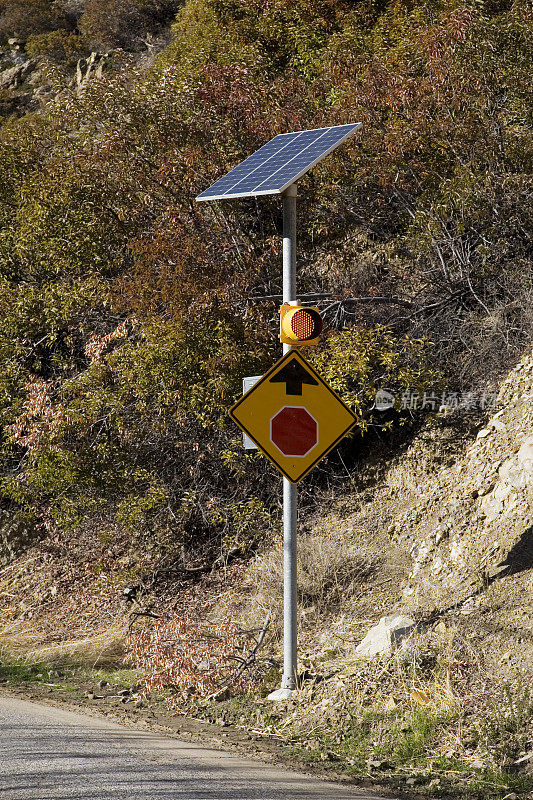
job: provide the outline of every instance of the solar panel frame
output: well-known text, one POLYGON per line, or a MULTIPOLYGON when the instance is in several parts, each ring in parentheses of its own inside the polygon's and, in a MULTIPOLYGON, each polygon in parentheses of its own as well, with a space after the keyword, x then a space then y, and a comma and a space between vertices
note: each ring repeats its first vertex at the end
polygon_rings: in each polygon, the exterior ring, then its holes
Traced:
POLYGON ((198 202, 276 194, 281 194, 320 161, 354 134, 362 123, 355 123, 346 125, 299 131, 277 135, 196 197, 198 202))

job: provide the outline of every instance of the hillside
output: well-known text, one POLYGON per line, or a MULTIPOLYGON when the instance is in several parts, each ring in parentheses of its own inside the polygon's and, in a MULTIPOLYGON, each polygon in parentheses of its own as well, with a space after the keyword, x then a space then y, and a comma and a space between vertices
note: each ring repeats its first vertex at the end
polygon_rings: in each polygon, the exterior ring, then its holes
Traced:
MULTIPOLYGON (((224 725, 226 741, 247 748, 246 731, 254 730, 254 751, 298 764, 316 764, 367 782, 415 790, 435 796, 487 797, 526 796, 531 787, 533 644, 531 623, 533 596, 532 528, 533 522, 533 354, 523 359, 502 383, 489 417, 462 410, 439 422, 429 421, 415 438, 391 459, 383 450, 366 463, 353 487, 304 517, 299 548, 300 687, 291 700, 274 703, 262 699, 279 678, 282 588, 281 543, 266 549, 254 559, 192 581, 172 580, 143 588, 132 604, 122 595, 124 560, 110 561, 104 575, 84 575, 70 552, 53 547, 49 540, 31 548, 0 572, 3 625, 0 638, 4 661, 23 658, 14 681, 30 681, 31 691, 39 696, 39 677, 54 697, 174 728, 157 698, 166 690, 173 706, 203 721, 202 736, 217 740, 216 726, 224 725), (236 672, 226 654, 241 651, 237 631, 260 626, 268 611, 272 621, 247 683, 228 692, 212 691, 236 672), (370 657, 356 650, 372 626, 394 613, 411 618, 414 624, 392 647, 370 657), (119 681, 125 642, 139 665, 132 703, 124 707, 114 685, 106 689, 101 679, 119 681), (72 694, 74 684, 84 695, 72 694)), ((180 718, 181 735, 201 735, 191 720, 180 718)))
POLYGON ((533 271, 531 267, 531 13, 525 0, 312 3, 308 0, 111 0, 0 0, 0 655, 6 675, 54 684, 58 680, 99 682, 96 670, 120 668, 126 651, 139 705, 167 701, 185 713, 262 732, 306 758, 362 779, 467 796, 525 796, 531 771, 531 616, 533 271), (326 324, 322 345, 305 354, 357 414, 357 428, 300 484, 300 626, 302 690, 287 706, 269 707, 261 698, 278 680, 281 598, 279 478, 263 456, 242 450, 241 436, 226 412, 241 392, 242 376, 264 373, 280 355, 276 315, 281 294, 281 210, 276 197, 197 205, 196 195, 277 133, 361 121, 361 132, 300 181, 298 291, 319 305, 326 324), (355 649, 378 619, 398 613, 413 620, 407 640, 391 653, 362 660, 355 649), (245 657, 269 613, 261 654, 224 690, 236 656, 245 657), (395 397, 388 410, 375 406, 378 391, 395 397), (179 659, 167 642, 178 641, 187 659, 179 659))

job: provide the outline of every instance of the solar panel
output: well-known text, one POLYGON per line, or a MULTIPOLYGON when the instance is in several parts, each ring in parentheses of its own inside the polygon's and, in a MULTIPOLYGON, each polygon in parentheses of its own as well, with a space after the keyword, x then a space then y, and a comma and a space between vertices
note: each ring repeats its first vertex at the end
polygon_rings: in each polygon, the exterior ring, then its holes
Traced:
POLYGON ((279 134, 196 197, 196 201, 216 200, 272 194, 280 194, 289 186, 352 135, 360 127, 361 123, 352 124, 283 134, 279 134))

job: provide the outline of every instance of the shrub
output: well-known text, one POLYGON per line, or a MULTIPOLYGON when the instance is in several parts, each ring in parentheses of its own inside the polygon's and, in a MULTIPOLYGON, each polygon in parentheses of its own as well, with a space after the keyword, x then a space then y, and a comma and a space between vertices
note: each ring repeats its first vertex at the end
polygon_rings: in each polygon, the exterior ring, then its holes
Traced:
POLYGON ((377 390, 385 388, 398 396, 409 388, 417 389, 422 392, 429 387, 433 388, 441 382, 442 378, 436 368, 431 366, 431 343, 423 340, 416 340, 409 336, 395 336, 387 326, 379 325, 372 329, 355 326, 348 327, 341 331, 332 332, 327 338, 325 346, 311 355, 310 359, 325 379, 355 411, 359 418, 359 427, 364 430, 375 421, 372 410, 377 390))
POLYGON ((180 4, 177 0, 111 0, 87 0, 84 12, 79 21, 78 25, 82 34, 97 45, 110 48, 119 47, 125 50, 137 49, 147 35, 158 32, 163 25, 167 24, 175 14, 180 4))
POLYGON ((239 670, 247 656, 254 638, 251 633, 241 631, 231 622, 221 622, 211 624, 176 615, 130 632, 127 643, 128 649, 126 660, 133 663, 147 674, 144 683, 144 693, 169 693, 171 704, 176 705, 213 694, 229 686, 234 691, 250 688, 257 682, 258 676, 257 670, 239 670))
POLYGON ((67 68, 75 66, 77 60, 88 53, 87 45, 79 34, 62 29, 39 34, 33 34, 28 37, 25 47, 27 54, 32 58, 45 57, 54 63, 61 65, 67 68))
POLYGON ((25 41, 30 35, 48 32, 61 27, 69 28, 69 22, 59 3, 53 2, 53 0, 0 0, 0 43, 4 42, 11 37, 15 37, 25 41))

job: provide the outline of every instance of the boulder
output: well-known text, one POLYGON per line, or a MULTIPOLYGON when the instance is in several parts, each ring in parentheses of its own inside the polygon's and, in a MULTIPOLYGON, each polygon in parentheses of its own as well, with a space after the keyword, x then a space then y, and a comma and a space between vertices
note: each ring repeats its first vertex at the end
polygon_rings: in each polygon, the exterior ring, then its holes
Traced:
POLYGON ((529 475, 533 476, 533 436, 528 436, 523 442, 517 454, 518 461, 525 473, 529 475))
POLYGON ((396 612, 394 614, 381 618, 378 624, 369 630, 362 642, 356 648, 356 653, 362 656, 370 656, 382 653, 390 653, 395 645, 397 645, 403 638, 411 633, 415 625, 415 621, 409 617, 396 612))

